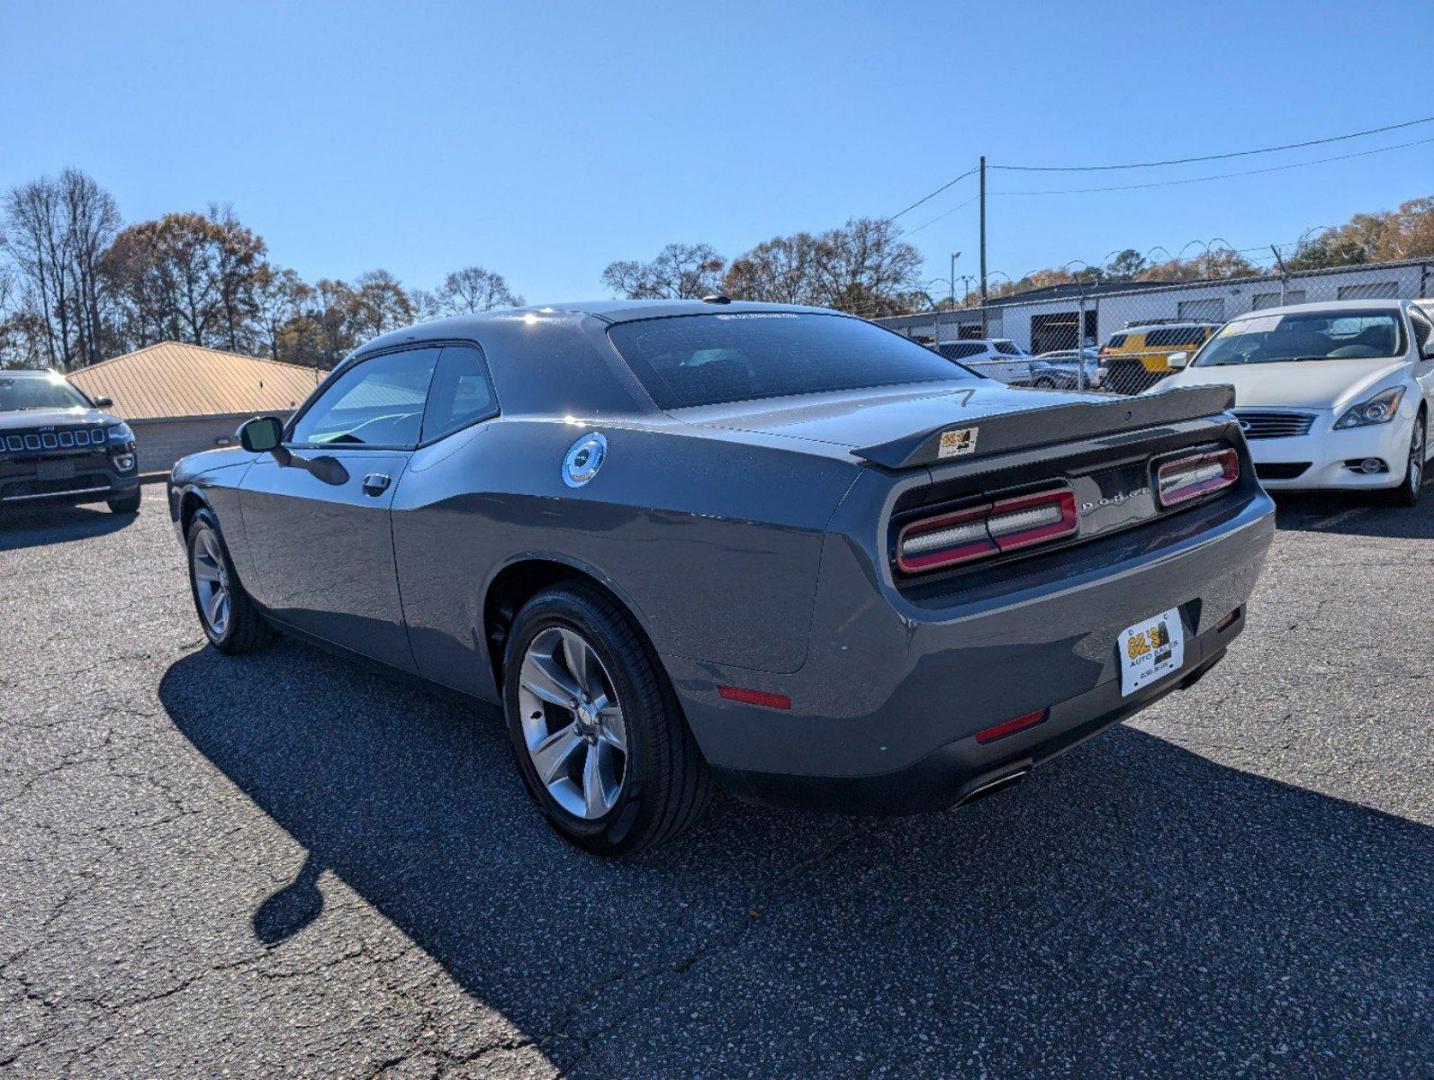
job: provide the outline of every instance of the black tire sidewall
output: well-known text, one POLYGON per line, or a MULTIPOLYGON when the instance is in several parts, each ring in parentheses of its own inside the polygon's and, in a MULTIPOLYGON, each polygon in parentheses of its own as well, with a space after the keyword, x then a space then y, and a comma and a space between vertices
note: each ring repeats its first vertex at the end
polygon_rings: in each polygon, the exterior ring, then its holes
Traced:
POLYGON ((524 783, 541 810, 563 836, 583 848, 601 853, 611 853, 632 833, 643 806, 645 766, 652 750, 644 733, 651 722, 652 693, 644 694, 637 684, 646 673, 632 670, 638 664, 651 662, 642 657, 630 657, 616 643, 618 636, 610 618, 579 592, 559 587, 537 595, 517 614, 504 654, 504 713, 516 762, 524 783), (548 627, 563 627, 580 633, 597 652, 614 684, 614 689, 623 712, 627 746, 623 787, 614 807, 602 817, 590 820, 576 817, 559 805, 538 777, 525 743, 518 698, 519 673, 523 656, 534 637, 548 627))
POLYGON ((234 585, 237 579, 223 536, 213 515, 207 510, 198 510, 191 521, 186 538, 187 569, 191 591, 191 596, 201 627, 209 641, 222 650, 229 645, 236 628, 234 585), (206 529, 213 532, 218 540, 231 586, 230 604, 231 612, 223 635, 216 635, 211 628, 200 603, 194 568, 194 548, 200 533, 206 529))
POLYGON ((1410 453, 1406 459, 1406 473, 1400 486, 1396 491, 1396 496, 1399 503, 1405 506, 1413 506, 1417 504, 1421 495, 1424 472, 1427 467, 1427 453, 1428 423, 1425 415, 1422 411, 1416 416, 1410 439, 1410 453), (1420 451, 1426 459, 1419 470, 1420 484, 1414 483, 1415 469, 1413 458, 1413 441, 1422 429, 1425 440, 1420 451))

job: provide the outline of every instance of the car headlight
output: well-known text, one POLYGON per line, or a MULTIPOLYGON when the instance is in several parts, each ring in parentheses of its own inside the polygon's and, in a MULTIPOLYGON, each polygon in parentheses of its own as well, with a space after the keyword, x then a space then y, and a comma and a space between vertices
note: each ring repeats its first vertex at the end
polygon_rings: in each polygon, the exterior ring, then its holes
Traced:
POLYGON ((1344 413, 1333 426, 1337 430, 1388 423, 1395 417, 1405 391, 1402 387, 1394 387, 1379 393, 1366 401, 1354 406, 1344 413))
POLYGON ((111 444, 126 444, 134 441, 134 433, 128 424, 122 421, 107 427, 107 441, 111 444))

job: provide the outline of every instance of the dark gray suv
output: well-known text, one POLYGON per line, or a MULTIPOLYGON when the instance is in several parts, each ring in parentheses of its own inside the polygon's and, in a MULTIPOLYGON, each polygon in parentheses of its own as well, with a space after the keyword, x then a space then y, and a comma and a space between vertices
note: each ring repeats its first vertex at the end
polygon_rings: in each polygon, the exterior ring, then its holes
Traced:
POLYGON ((91 400, 59 374, 42 370, 0 370, 0 505, 105 502, 114 513, 138 512, 140 497, 134 434, 127 424, 102 410, 112 402, 105 398, 91 400))

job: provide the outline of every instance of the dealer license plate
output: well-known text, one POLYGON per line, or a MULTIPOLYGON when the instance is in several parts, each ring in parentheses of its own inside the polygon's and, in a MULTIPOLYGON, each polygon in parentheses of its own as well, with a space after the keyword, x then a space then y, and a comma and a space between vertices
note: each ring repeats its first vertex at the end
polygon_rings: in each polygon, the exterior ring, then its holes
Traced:
POLYGON ((41 461, 36 463, 36 479, 43 481, 50 481, 68 479, 76 475, 76 469, 74 461, 70 459, 59 459, 61 460, 41 461))
POLYGON ((1122 696, 1127 696, 1167 675, 1179 670, 1183 664, 1183 629, 1178 609, 1170 609, 1126 629, 1120 634, 1118 643, 1121 665, 1122 696))

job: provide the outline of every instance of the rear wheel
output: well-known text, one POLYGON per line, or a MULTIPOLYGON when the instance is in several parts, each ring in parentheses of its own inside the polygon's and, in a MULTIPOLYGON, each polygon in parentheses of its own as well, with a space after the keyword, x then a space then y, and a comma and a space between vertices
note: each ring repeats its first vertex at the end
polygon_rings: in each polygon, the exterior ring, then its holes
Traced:
POLYGON ((1427 425, 1426 416, 1422 411, 1416 417, 1411 435, 1410 447, 1404 480, 1394 492, 1394 500, 1398 505, 1412 507, 1418 503, 1424 478, 1426 453, 1427 425))
POLYGON ((1035 387, 1043 389, 1055 389, 1055 383, 1053 379, 1044 376, 1036 379, 1033 384, 1035 387))
POLYGON ((201 625, 210 642, 219 650, 228 653, 250 652, 266 646, 273 638, 273 630, 251 601, 240 582, 215 519, 209 510, 199 510, 192 519, 187 535, 187 545, 191 590, 201 625))
POLYGON ((627 854, 673 839, 697 821, 710 798, 711 779, 664 672, 629 615, 597 589, 569 583, 540 592, 521 609, 508 636, 504 665, 504 701, 510 736, 523 782, 552 826, 568 841, 599 855, 627 854))
POLYGON ((141 505, 141 493, 137 491, 132 495, 120 498, 107 500, 107 506, 111 512, 125 514, 137 513, 141 505))

